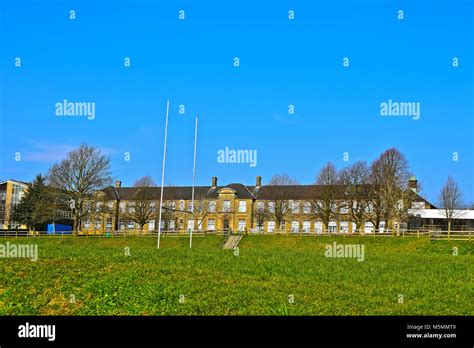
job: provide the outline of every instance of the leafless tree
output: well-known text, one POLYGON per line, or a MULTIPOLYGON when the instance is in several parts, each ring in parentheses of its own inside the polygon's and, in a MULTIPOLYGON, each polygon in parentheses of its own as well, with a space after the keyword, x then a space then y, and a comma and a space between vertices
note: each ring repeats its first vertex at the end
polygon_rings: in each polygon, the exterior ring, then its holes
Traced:
POLYGON ((47 176, 47 180, 50 185, 58 190, 57 192, 66 193, 70 200, 71 204, 73 219, 73 230, 76 231, 81 228, 81 220, 87 213, 84 209, 84 205, 87 199, 96 191, 108 186, 112 181, 110 170, 110 159, 102 154, 98 148, 82 144, 79 148, 68 153, 67 157, 59 163, 55 164, 50 168, 47 176))
POLYGON ((134 187, 155 187, 157 186, 154 180, 149 176, 143 176, 143 177, 139 179, 134 183, 134 187))
POLYGON ((365 161, 358 161, 342 170, 339 175, 341 184, 344 185, 344 201, 351 221, 355 223, 356 229, 360 233, 367 218, 367 210, 369 202, 368 198, 369 190, 369 181, 370 171, 365 161))
MULTIPOLYGON (((391 223, 393 219, 406 215, 410 205, 408 201, 409 195, 405 193, 408 189, 408 181, 411 175, 408 162, 404 154, 395 148, 390 148, 381 154, 371 165, 371 183, 372 185, 370 210, 371 220, 374 224, 374 228, 378 230, 381 219, 384 218, 387 224, 391 223)), ((398 221, 398 231, 401 221, 398 221)), ((391 227, 393 232, 393 226, 389 226, 391 227)))
POLYGON ((258 201, 254 208, 254 212, 253 212, 256 223, 257 228, 260 230, 264 225, 265 221, 267 221, 270 219, 271 215, 268 210, 268 207, 265 207, 265 202, 263 201, 258 201))
POLYGON ((321 169, 316 179, 316 185, 313 187, 311 195, 312 197, 310 202, 315 215, 318 218, 322 221, 326 229, 328 230, 330 221, 338 218, 339 210, 339 205, 337 201, 337 197, 339 180, 339 174, 333 163, 329 162, 321 169))
POLYGON ((275 174, 271 179, 268 185, 273 187, 271 193, 271 200, 269 203, 268 212, 269 218, 276 222, 276 228, 281 230, 283 222, 291 215, 291 202, 288 198, 290 195, 292 185, 298 185, 298 182, 286 174, 275 174))
POLYGON ((197 227, 196 227, 198 231, 201 227, 202 229, 202 224, 206 217, 209 215, 210 211, 209 207, 211 202, 207 199, 203 197, 200 198, 196 199, 195 198, 194 205, 192 214, 194 221, 198 221, 197 227))
MULTIPOLYGON (((176 228, 177 213, 176 209, 177 208, 170 203, 172 202, 167 202, 167 204, 164 203, 163 206, 161 218, 164 224, 164 230, 166 231, 170 231, 171 229, 171 223, 174 222, 174 228, 176 228)), ((159 220, 159 201, 155 203, 155 205, 158 209, 156 209, 155 218, 156 222, 157 221, 159 220)), ((158 225, 156 225, 154 230, 158 230, 158 225)))
POLYGON ((150 191, 150 187, 156 186, 153 180, 149 176, 145 176, 135 182, 134 186, 136 190, 133 196, 129 205, 128 211, 126 215, 129 220, 133 221, 139 225, 142 232, 145 224, 151 219, 153 218, 156 213, 156 205, 153 199, 152 195, 150 191))
POLYGON ((454 179, 449 176, 439 195, 439 204, 447 221, 448 231, 448 240, 450 237, 451 228, 453 219, 459 218, 462 214, 460 210, 463 204, 462 201, 462 194, 460 189, 458 185, 454 179))

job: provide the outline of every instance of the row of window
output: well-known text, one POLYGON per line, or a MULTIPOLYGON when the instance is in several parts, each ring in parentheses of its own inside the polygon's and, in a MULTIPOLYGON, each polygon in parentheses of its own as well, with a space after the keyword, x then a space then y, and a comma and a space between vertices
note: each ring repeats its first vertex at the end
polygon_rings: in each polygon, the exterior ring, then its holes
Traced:
MULTIPOLYGON (((216 212, 217 208, 217 201, 209 201, 205 208, 203 201, 198 201, 198 206, 197 208, 200 212, 206 209, 210 212, 216 212)), ((174 210, 186 211, 186 204, 184 200, 180 200, 179 203, 178 210, 176 207, 176 202, 172 201, 168 202, 165 206, 169 209, 174 210)), ((222 212, 231 212, 231 200, 224 200, 222 203, 222 212)), ((247 212, 247 201, 241 200, 238 204, 238 212, 244 213, 247 212)), ((119 208, 121 212, 125 212, 127 208, 127 203, 123 202, 120 202, 119 208)), ((189 201, 187 205, 187 211, 190 212, 194 211, 193 206, 193 202, 189 201)), ((128 208, 129 212, 133 212, 135 204, 134 202, 128 202, 128 208)), ((156 210, 156 206, 155 201, 149 204, 154 212, 156 210)))
MULTIPOLYGON (((310 221, 305 221, 301 222, 295 220, 291 222, 290 232, 297 232, 301 231, 310 233, 314 227, 314 232, 319 233, 323 233, 323 224, 319 220, 313 223, 310 221)), ((331 233, 349 233, 349 222, 345 221, 339 222, 339 230, 336 221, 329 221, 328 230, 331 233)), ((186 226, 186 230, 194 230, 203 231, 203 224, 201 219, 197 220, 196 229, 195 227, 195 219, 189 219, 186 226)), ((170 220, 167 227, 165 221, 161 221, 161 229, 171 230, 175 230, 176 226, 176 221, 170 220)), ((206 230, 213 231, 216 229, 216 220, 210 217, 207 221, 207 226, 206 230)), ((367 221, 364 225, 364 233, 372 233, 374 229, 373 223, 367 221)), ((238 230, 243 231, 247 228, 245 219, 238 219, 238 230)), ((271 232, 275 231, 276 227, 275 221, 267 221, 267 231, 271 232)), ((138 228, 138 225, 132 221, 127 221, 127 229, 134 229, 138 228)), ((155 230, 155 220, 150 220, 148 223, 148 230, 155 230)), ((94 229, 101 229, 102 225, 101 221, 97 220, 94 225, 94 229)), ((108 228, 112 228, 112 219, 108 217, 105 227, 108 228)), ((380 232, 383 232, 385 228, 385 222, 381 220, 379 228, 380 232)), ((84 229, 89 229, 91 226, 89 219, 84 222, 84 229)), ((124 230, 126 225, 124 221, 119 221, 119 229, 124 230)), ((179 229, 182 230, 184 226, 184 222, 181 218, 178 222, 179 224, 179 229)), ((284 230, 286 229, 286 222, 283 222, 279 229, 284 230)), ((356 224, 352 222, 352 231, 356 231, 356 224)), ((263 230, 264 228, 263 224, 259 224, 258 229, 263 230)))
MULTIPOLYGON (((309 214, 316 210, 312 208, 312 204, 309 202, 289 201, 289 208, 293 214, 298 214, 301 212, 305 214, 309 214)), ((217 202, 213 200, 208 202, 208 207, 203 207, 203 201, 198 201, 198 211, 202 211, 207 208, 208 212, 216 212, 217 208, 217 202)), ((334 211, 338 211, 342 214, 348 214, 350 209, 346 206, 338 206, 334 203, 333 208, 334 211)), ((241 199, 238 203, 238 212, 243 213, 247 212, 247 202, 241 199)), ((231 200, 224 200, 222 203, 222 212, 231 212, 231 200)), ((263 212, 265 209, 265 201, 256 201, 256 208, 258 212, 263 212)), ((412 202, 412 209, 420 209, 424 208, 424 202, 412 202)), ((268 211, 273 213, 275 210, 275 202, 270 201, 267 204, 268 211)), ((186 201, 181 200, 178 207, 180 211, 186 211, 186 201)), ((170 209, 176 210, 176 201, 170 201, 165 206, 170 209)), ((120 202, 120 211, 125 212, 127 208, 127 203, 123 202, 120 202)), ((187 212, 193 212, 193 202, 189 201, 187 205, 187 212)), ((129 212, 133 212, 135 204, 134 202, 129 202, 128 205, 129 212)), ((369 202, 364 209, 368 212, 371 212, 373 208, 369 202)), ((151 201, 150 205, 154 211, 157 203, 151 201)), ((113 202, 107 203, 109 210, 112 210, 113 206, 113 202)), ((97 203, 96 211, 100 210, 102 203, 97 203)), ((357 202, 354 202, 354 207, 356 207, 357 202)))

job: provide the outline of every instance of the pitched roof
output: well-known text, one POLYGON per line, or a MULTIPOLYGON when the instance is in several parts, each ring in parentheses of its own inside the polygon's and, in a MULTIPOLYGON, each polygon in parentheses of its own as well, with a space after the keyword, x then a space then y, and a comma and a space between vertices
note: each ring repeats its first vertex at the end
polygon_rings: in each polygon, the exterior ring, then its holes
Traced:
MULTIPOLYGON (((336 199, 343 199, 346 185, 276 185, 246 186, 239 183, 232 183, 225 186, 195 186, 195 199, 218 199, 219 190, 226 188, 234 190, 237 198, 244 199, 269 200, 283 198, 293 200, 308 200, 324 196, 324 189, 331 188, 334 193, 336 199)), ((110 186, 102 190, 109 200, 135 200, 140 188, 134 187, 116 187, 110 186)), ((163 195, 164 200, 192 200, 192 186, 169 186, 164 188, 163 195)), ((147 200, 159 200, 161 193, 161 187, 146 187, 147 200)), ((413 191, 409 191, 415 196, 412 199, 416 201, 422 201, 430 205, 430 207, 435 208, 431 203, 413 191)))
MULTIPOLYGON (((137 196, 138 192, 140 192, 140 188, 134 187, 112 187, 110 186, 102 190, 106 195, 108 199, 115 200, 117 199, 122 200, 134 200, 137 196)), ((163 200, 179 200, 181 199, 188 200, 192 198, 192 186, 170 186, 168 187, 164 187, 163 194, 163 200)), ((209 186, 195 186, 195 198, 200 199, 206 198, 209 199, 218 197, 217 191, 223 187, 219 186, 215 187, 209 186)), ((149 187, 145 189, 147 193, 147 198, 151 200, 159 200, 161 195, 161 187, 149 187)))
POLYGON ((323 197, 325 189, 330 188, 335 194, 336 199, 342 198, 346 187, 342 185, 331 185, 327 186, 323 185, 262 185, 255 193, 256 199, 260 199, 264 200, 269 199, 275 199, 282 198, 284 195, 287 199, 302 200, 314 199, 316 197, 323 197))

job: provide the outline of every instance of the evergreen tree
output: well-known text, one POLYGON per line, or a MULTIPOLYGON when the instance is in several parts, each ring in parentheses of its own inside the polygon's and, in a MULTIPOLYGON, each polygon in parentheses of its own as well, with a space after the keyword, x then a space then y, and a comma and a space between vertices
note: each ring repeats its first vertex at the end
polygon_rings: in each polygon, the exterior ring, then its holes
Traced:
POLYGON ((45 184, 45 178, 39 173, 34 180, 29 186, 24 196, 18 204, 14 207, 13 214, 13 221, 26 225, 30 229, 43 229, 46 223, 54 219, 55 213, 55 207, 54 200, 51 189, 45 184))

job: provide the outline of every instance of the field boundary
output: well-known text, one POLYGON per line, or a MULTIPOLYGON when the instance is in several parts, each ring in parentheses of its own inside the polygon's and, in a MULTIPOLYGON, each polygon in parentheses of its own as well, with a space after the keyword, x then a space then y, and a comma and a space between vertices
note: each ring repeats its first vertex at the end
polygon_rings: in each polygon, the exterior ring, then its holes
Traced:
MULTIPOLYGON (((410 238, 428 238, 431 240, 461 240, 472 241, 474 235, 474 231, 468 230, 459 231, 459 230, 449 232, 445 230, 402 230, 398 234, 394 231, 373 232, 359 233, 333 233, 326 231, 319 233, 312 231, 278 231, 276 230, 272 232, 264 231, 247 231, 236 234, 229 234, 229 231, 193 231, 193 237, 204 237, 208 235, 233 236, 256 235, 266 235, 275 236, 282 235, 291 236, 320 237, 361 237, 374 238, 387 237, 410 238)), ((0 230, 0 238, 57 238, 128 238, 132 237, 141 238, 157 238, 158 234, 157 231, 126 230, 86 232, 84 231, 73 233, 70 231, 57 231, 53 233, 46 231, 8 230, 0 230)), ((189 231, 162 231, 162 237, 189 237, 189 231)))

